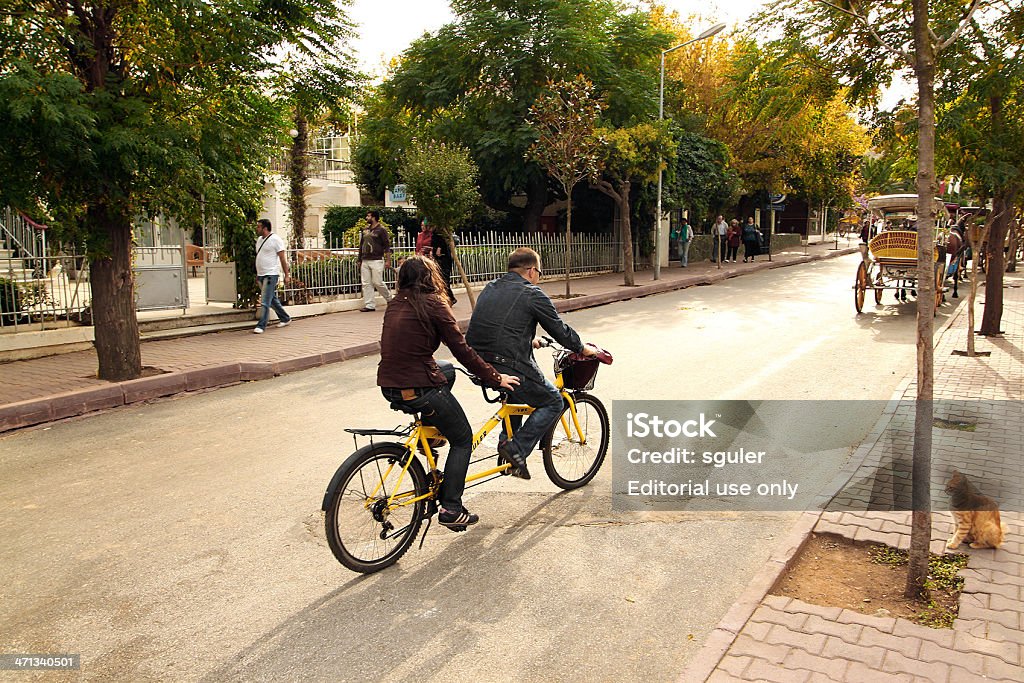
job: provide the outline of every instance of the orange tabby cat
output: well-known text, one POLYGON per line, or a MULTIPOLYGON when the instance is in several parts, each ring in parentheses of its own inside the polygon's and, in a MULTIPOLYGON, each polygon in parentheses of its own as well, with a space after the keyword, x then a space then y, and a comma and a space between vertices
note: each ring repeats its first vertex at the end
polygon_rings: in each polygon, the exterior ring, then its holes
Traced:
POLYGON ((965 539, 969 542, 971 548, 998 548, 1004 541, 1005 527, 1001 524, 998 506, 993 499, 980 493, 959 471, 954 471, 944 490, 951 495, 952 511, 956 524, 956 529, 947 544, 947 548, 956 550, 965 539))

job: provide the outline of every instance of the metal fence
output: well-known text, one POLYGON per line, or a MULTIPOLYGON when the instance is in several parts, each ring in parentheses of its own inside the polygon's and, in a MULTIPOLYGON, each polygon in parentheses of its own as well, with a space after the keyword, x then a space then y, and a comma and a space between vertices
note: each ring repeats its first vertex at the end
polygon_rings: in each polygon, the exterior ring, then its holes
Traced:
MULTIPOLYGON (((295 304, 312 303, 332 298, 358 298, 361 294, 361 283, 356 249, 339 247, 318 240, 319 248, 287 250, 287 256, 292 266, 292 282, 284 286, 284 299, 295 304)), ((545 277, 565 276, 566 268, 566 247, 564 234, 534 233, 490 233, 458 234, 457 239, 458 256, 471 283, 487 282, 506 272, 508 256, 517 247, 530 247, 540 254, 545 277)), ((621 245, 606 235, 573 234, 571 273, 577 275, 616 271, 621 269, 621 245)), ((415 235, 400 234, 392 244, 396 263, 415 252, 415 235)), ((395 285, 396 270, 385 272, 385 283, 393 290, 395 285)), ((461 282, 458 270, 453 268, 452 279, 453 286, 461 282)))
POLYGON ((91 298, 86 254, 80 254, 73 248, 61 248, 50 254, 42 253, 31 258, 16 250, 7 249, 0 251, 0 327, 16 331, 21 327, 31 326, 37 329, 82 323, 91 298))

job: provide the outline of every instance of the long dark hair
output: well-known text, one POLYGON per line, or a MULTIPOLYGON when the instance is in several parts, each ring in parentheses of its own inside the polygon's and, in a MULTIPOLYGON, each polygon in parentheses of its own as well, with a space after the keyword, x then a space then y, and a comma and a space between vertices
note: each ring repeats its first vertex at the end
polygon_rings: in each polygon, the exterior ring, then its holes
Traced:
POLYGON ((433 260, 419 255, 414 255, 407 258, 399 269, 397 285, 399 293, 406 296, 421 322, 425 322, 428 317, 425 307, 427 300, 434 298, 439 300, 446 305, 450 305, 443 278, 437 265, 433 260))

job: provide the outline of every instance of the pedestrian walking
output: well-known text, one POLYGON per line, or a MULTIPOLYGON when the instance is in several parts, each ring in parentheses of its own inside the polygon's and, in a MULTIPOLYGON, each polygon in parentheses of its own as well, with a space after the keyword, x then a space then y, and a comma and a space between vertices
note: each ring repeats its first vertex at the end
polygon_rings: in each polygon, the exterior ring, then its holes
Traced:
POLYGON ((290 325, 291 319, 276 294, 277 285, 282 273, 286 282, 290 281, 290 271, 285 252, 285 244, 280 236, 273 234, 271 220, 261 218, 257 223, 257 232, 255 265, 257 277, 261 290, 261 307, 259 321, 253 332, 257 334, 263 334, 268 323, 270 309, 273 308, 278 317, 278 327, 282 328, 290 325))
POLYGON ((712 261, 716 262, 724 258, 727 240, 728 225, 722 215, 719 215, 712 227, 713 246, 712 261))
POLYGON ((736 262, 738 257, 738 250, 741 239, 741 229, 738 220, 732 218, 727 235, 727 255, 726 262, 736 262))
POLYGON ((744 246, 744 263, 748 262, 748 257, 751 262, 756 261, 755 257, 759 252, 759 232, 754 222, 753 217, 748 217, 747 222, 743 227, 742 232, 742 238, 744 246))
MULTIPOLYGON (((447 238, 434 230, 432 239, 433 255, 438 266, 445 285, 450 305, 454 306, 457 302, 451 287, 451 278, 454 261, 452 252, 447 238)), ((455 239, 453 235, 452 242, 454 243, 455 239)))
POLYGON ((390 266, 391 252, 390 239, 387 230, 380 224, 380 211, 372 210, 366 215, 367 227, 362 230, 359 251, 359 264, 364 303, 362 312, 376 311, 375 289, 389 304, 393 297, 383 280, 385 266, 390 266))
POLYGON ((689 223, 688 219, 684 218, 680 227, 680 255, 681 267, 688 267, 688 254, 694 233, 692 227, 689 223))

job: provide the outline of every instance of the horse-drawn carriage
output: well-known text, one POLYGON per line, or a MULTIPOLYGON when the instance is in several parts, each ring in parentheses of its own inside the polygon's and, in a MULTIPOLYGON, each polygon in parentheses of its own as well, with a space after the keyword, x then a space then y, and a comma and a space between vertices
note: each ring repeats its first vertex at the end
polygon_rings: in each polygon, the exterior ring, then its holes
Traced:
MULTIPOLYGON (((916 295, 918 281, 918 234, 916 230, 917 194, 875 196, 867 201, 872 226, 877 226, 877 233, 871 236, 876 230, 869 231, 869 241, 860 245, 862 260, 858 267, 854 286, 856 311, 862 312, 867 290, 873 291, 876 304, 882 304, 884 290, 895 291, 897 299, 906 300, 907 290, 916 295)), ((948 229, 949 213, 941 199, 935 198, 937 244, 933 250, 932 276, 935 283, 935 310, 942 303, 945 262, 944 236, 948 229)))

